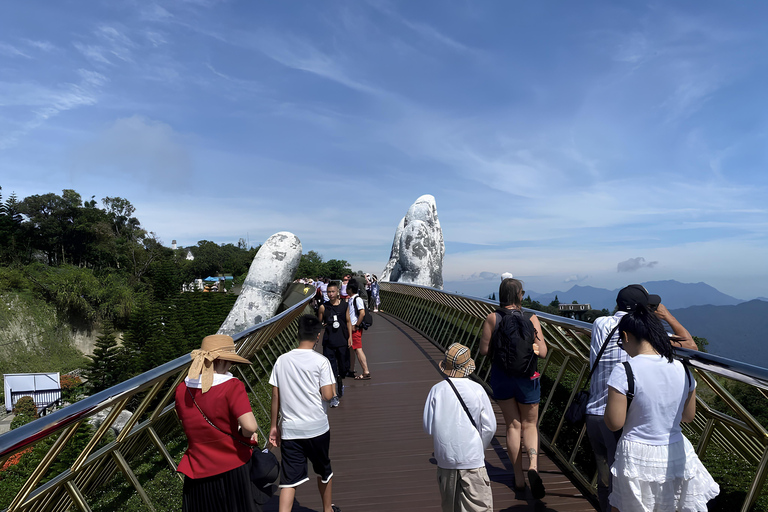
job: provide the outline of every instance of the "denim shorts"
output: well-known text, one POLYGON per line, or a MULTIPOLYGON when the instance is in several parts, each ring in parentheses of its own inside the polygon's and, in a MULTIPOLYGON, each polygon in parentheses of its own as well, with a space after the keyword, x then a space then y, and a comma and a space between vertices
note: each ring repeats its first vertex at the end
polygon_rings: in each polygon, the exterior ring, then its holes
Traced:
POLYGON ((540 384, 540 378, 520 377, 511 377, 506 375, 503 370, 499 369, 494 365, 492 368, 489 383, 493 391, 493 398, 496 400, 505 400, 514 398, 518 403, 525 404, 535 404, 540 402, 541 391, 540 384))

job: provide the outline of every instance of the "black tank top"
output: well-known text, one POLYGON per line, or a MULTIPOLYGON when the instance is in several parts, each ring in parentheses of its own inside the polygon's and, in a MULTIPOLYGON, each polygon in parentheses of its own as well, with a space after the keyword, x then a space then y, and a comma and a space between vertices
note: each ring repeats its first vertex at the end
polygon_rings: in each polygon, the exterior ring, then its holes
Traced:
POLYGON ((347 301, 341 300, 338 305, 333 306, 330 301, 323 303, 324 309, 323 321, 326 325, 323 341, 324 345, 335 347, 347 346, 349 336, 347 331, 346 314, 348 307, 347 301), (340 327, 333 329, 333 318, 335 314, 340 327))

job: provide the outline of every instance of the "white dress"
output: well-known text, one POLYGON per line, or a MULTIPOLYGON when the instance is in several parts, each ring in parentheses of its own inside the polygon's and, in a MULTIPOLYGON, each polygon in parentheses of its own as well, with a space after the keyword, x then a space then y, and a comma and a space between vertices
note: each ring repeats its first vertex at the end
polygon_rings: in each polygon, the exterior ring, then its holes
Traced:
MULTIPOLYGON (((679 361, 669 362, 661 356, 640 354, 630 360, 635 382, 635 396, 628 410, 625 425, 617 447, 615 461, 611 469, 613 482, 609 502, 621 512, 677 511, 684 512, 702 512, 707 510, 707 502, 719 494, 719 487, 702 464, 689 440, 683 436, 680 424, 685 401, 695 386, 695 380, 691 379, 690 387, 685 368, 679 361)), ((608 385, 623 394, 627 393, 627 377, 624 366, 620 364, 612 372, 608 385)))

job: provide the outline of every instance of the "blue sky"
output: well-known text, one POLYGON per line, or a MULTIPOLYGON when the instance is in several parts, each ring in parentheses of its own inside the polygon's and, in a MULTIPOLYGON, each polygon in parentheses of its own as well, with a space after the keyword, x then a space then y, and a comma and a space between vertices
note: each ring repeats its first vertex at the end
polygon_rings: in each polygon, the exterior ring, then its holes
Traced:
POLYGON ((277 231, 289 230, 326 258, 347 258, 355 267, 379 272, 386 263, 395 228, 411 203, 422 194, 434 194, 446 242, 444 277, 449 282, 472 282, 507 271, 524 278, 529 289, 544 292, 577 284, 614 288, 632 282, 666 279, 703 281, 741 299, 768 295, 768 140, 768 31, 764 30, 768 4, 761 2, 552 2, 382 1, 264 2, 195 0, 158 2, 114 0, 99 2, 8 3, 0 20, 0 184, 4 197, 14 191, 19 197, 74 188, 85 198, 119 195, 131 200, 143 225, 167 244, 193 245, 201 239, 236 243, 240 236, 258 244, 277 231))

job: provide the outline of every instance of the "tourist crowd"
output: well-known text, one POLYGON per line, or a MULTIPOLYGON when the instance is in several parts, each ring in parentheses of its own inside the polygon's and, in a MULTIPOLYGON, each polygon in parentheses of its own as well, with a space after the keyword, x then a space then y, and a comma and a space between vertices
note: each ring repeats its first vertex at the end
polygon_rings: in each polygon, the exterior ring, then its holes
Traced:
MULTIPOLYGON (((680 423, 693 421, 696 383, 689 369, 671 356, 673 346, 697 350, 692 336, 661 303, 661 298, 639 285, 630 285, 618 292, 615 315, 596 319, 592 330, 589 397, 585 404, 586 428, 597 466, 600 510, 624 512, 674 510, 703 511, 719 490, 681 430, 680 423), (662 320, 670 326, 675 335, 667 335, 662 320)), ((328 408, 338 407, 344 394, 344 378, 372 379, 362 340, 380 303, 378 279, 373 274, 358 278, 347 275, 339 282, 318 278, 303 282, 316 288, 315 315, 303 315, 298 322, 298 347, 278 357, 268 382, 272 385, 271 421, 268 442, 281 451, 279 511, 292 510, 296 487, 309 480, 307 463, 311 461, 325 512, 341 511, 333 502, 328 408), (359 361, 361 372, 355 373, 355 360, 359 361)), ((193 362, 187 378, 176 388, 176 407, 190 445, 177 469, 184 474, 183 511, 256 511, 272 494, 270 483, 258 487, 251 483, 259 469, 251 448, 260 456, 256 436, 257 427, 243 383, 228 373, 232 364, 249 362, 236 354, 232 338, 218 335, 206 337, 200 349, 192 352, 193 362)), ((512 464, 517 498, 541 500, 547 493, 539 471, 539 441, 538 424, 541 389, 537 360, 547 356, 548 349, 538 317, 522 310, 523 283, 507 276, 499 287, 499 308, 484 319, 478 352, 492 360, 488 383, 505 421, 507 451, 512 464), (527 471, 523 472, 523 453, 527 459, 527 471)), ((423 414, 423 428, 433 439, 439 490, 443 512, 493 511, 493 495, 484 456, 498 428, 489 396, 479 383, 469 378, 476 368, 469 348, 457 342, 449 346, 438 366, 444 378, 428 393, 423 414)))

